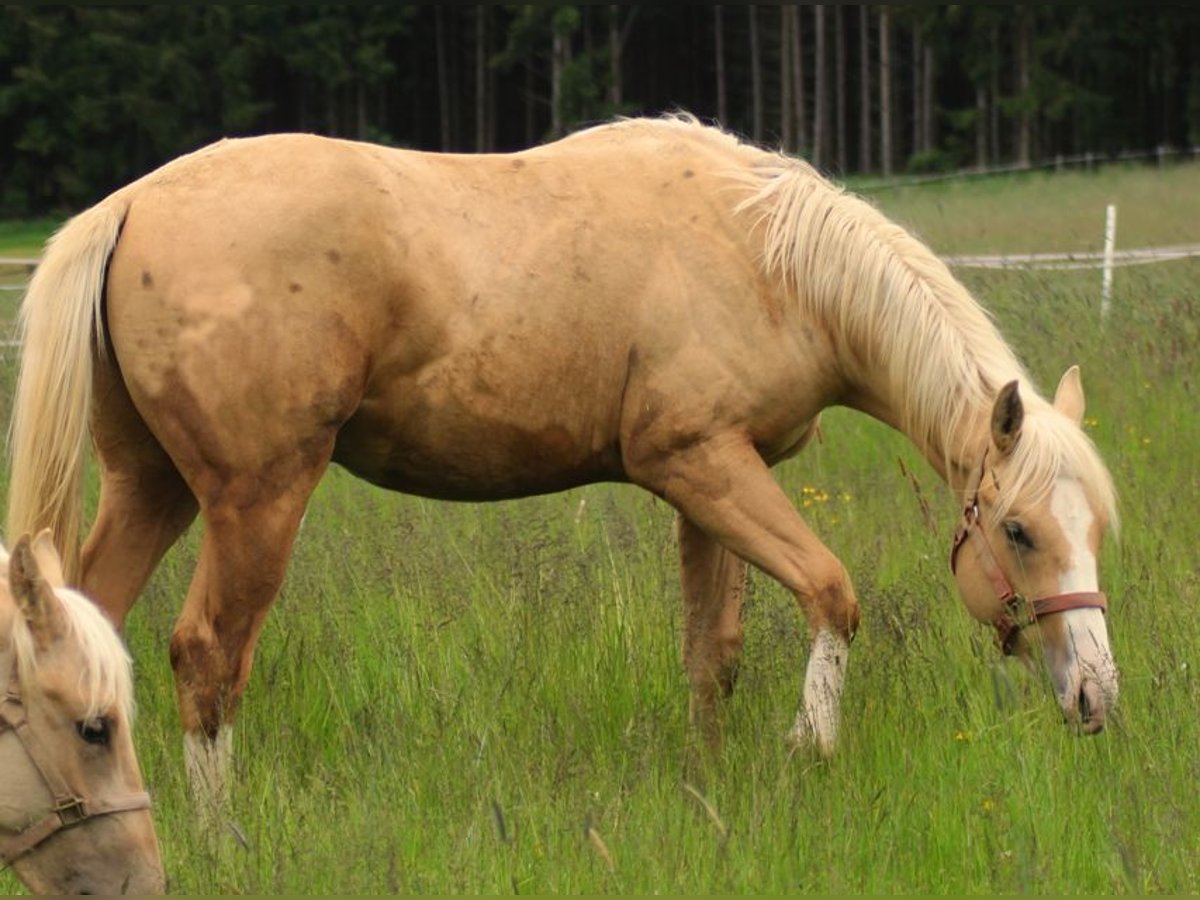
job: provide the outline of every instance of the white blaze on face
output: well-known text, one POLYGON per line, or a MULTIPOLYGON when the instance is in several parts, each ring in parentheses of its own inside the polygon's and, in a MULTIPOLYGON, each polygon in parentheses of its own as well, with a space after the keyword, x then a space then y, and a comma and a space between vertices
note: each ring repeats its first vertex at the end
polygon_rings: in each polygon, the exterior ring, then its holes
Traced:
POLYGON ((1060 574, 1059 593, 1067 593, 1098 590, 1097 562, 1089 543, 1089 536, 1094 521, 1094 517, 1082 486, 1075 480, 1062 479, 1057 483, 1051 497, 1051 512, 1061 528, 1070 547, 1071 555, 1067 568, 1060 574))
MULTIPOLYGON (((1117 672, 1109 646, 1105 615, 1100 609, 1084 608, 1061 613, 1065 637, 1064 647, 1047 647, 1047 660, 1064 707, 1073 710, 1082 689, 1091 708, 1102 713, 1112 707, 1117 698, 1117 672)), ((1069 561, 1059 577, 1059 593, 1098 592, 1097 561, 1089 540, 1095 518, 1081 484, 1072 479, 1062 479, 1055 487, 1051 497, 1051 512, 1061 528, 1070 550, 1069 561)))
POLYGON ((840 713, 840 704, 848 659, 849 645, 842 635, 830 629, 821 629, 815 636, 807 667, 804 688, 803 707, 799 712, 789 737, 793 743, 801 746, 812 745, 824 756, 831 756, 836 747, 840 713))

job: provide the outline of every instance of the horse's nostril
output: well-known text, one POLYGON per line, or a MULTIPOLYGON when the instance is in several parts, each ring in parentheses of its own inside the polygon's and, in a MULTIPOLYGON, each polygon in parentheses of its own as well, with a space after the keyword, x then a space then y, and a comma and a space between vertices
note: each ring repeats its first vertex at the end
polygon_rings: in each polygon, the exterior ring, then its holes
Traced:
POLYGON ((1081 688, 1079 696, 1079 708, 1080 718, 1083 723, 1087 724, 1092 717, 1091 705, 1086 690, 1081 688))

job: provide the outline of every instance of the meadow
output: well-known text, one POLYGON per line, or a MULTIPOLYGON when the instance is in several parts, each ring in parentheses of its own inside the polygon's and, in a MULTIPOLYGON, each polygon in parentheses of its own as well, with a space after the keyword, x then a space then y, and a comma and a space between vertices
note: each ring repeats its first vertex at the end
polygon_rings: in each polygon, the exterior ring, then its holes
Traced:
MULTIPOLYGON (((1110 635, 1122 676, 1120 707, 1102 736, 1081 739, 1063 724, 1045 678, 1003 658, 958 601, 945 558, 958 511, 951 496, 905 439, 862 415, 834 409, 823 418, 822 440, 777 469, 779 480, 854 577, 865 617, 852 651, 839 753, 828 763, 790 751, 784 740, 799 699, 809 639, 793 599, 760 572, 751 575, 745 614, 747 638, 737 691, 726 712, 726 748, 713 766, 690 766, 686 689, 679 656, 680 598, 670 507, 632 487, 601 484, 541 498, 484 505, 459 505, 385 493, 335 469, 320 484, 298 541, 286 585, 268 621, 235 733, 234 824, 215 841, 202 831, 188 797, 166 644, 195 560, 198 526, 168 555, 127 623, 140 707, 135 740, 151 790, 172 893, 1098 893, 1191 893, 1200 890, 1200 640, 1198 572, 1200 260, 1118 269, 1110 317, 1099 321, 1100 272, 959 272, 1047 392, 1070 363, 1080 363, 1089 403, 1086 423, 1112 471, 1121 496, 1122 532, 1102 554, 1102 586, 1111 596, 1110 635)), ((876 203, 943 254, 1098 249, 1106 203, 1119 204, 1118 246, 1199 242, 1200 164, 940 183, 878 193, 876 203)), ((35 248, 45 223, 0 229, 0 254, 35 248)), ((15 362, 10 348, 0 364, 0 406, 7 419, 15 362)), ((7 320, 18 294, 0 291, 7 320)))

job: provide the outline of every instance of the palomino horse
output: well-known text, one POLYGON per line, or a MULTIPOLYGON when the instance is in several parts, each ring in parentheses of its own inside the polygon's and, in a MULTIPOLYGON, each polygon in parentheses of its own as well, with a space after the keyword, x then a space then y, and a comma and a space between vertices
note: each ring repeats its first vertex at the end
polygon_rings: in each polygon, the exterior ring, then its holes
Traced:
POLYGON ((129 659, 115 631, 92 602, 63 587, 61 565, 47 531, 33 541, 22 537, 10 555, 0 546, 0 566, 7 574, 0 586, 0 670, 7 682, 0 708, 0 866, 10 865, 30 889, 40 893, 163 893, 164 880, 158 844, 130 734, 132 697, 129 659))
POLYGON ((254 648, 313 487, 332 461, 381 486, 437 498, 482 501, 536 494, 596 481, 632 481, 677 509, 685 612, 684 656, 695 723, 715 740, 718 698, 728 692, 742 641, 740 611, 746 564, 757 566, 794 592, 814 638, 793 738, 832 752, 849 646, 860 616, 846 569, 812 532, 774 480, 769 467, 803 448, 823 407, 842 403, 906 433, 967 507, 955 572, 968 609, 982 621, 1013 625, 1009 648, 1028 657, 1040 646, 1064 712, 1090 732, 1100 729, 1118 693, 1097 577, 1097 549, 1115 514, 1111 480, 1080 425, 1084 400, 1077 369, 1067 371, 1052 405, 1042 399, 988 317, 929 250, 863 201, 841 192, 802 162, 745 144, 684 117, 614 122, 514 155, 434 155, 297 134, 224 141, 174 161, 113 194, 66 225, 49 247, 23 304, 24 354, 14 415, 10 528, 50 527, 67 555, 79 545, 79 482, 89 423, 102 473, 100 508, 73 576, 119 623, 165 552, 200 511, 205 526, 197 569, 169 646, 193 779, 222 778, 235 708, 250 674, 254 648))

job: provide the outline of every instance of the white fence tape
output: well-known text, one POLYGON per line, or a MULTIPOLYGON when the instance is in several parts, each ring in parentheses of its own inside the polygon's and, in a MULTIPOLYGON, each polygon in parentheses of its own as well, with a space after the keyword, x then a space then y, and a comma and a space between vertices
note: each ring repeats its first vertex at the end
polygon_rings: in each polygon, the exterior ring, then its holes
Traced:
MULTIPOLYGON (((962 268, 993 269, 1035 269, 1048 270, 1099 269, 1105 266, 1105 253, 1101 251, 1089 252, 1008 254, 998 255, 959 255, 942 257, 943 261, 952 266, 962 268)), ((1200 256, 1200 244, 1192 244, 1127 250, 1113 250, 1112 255, 1112 265, 1121 266, 1157 263, 1200 256)))

